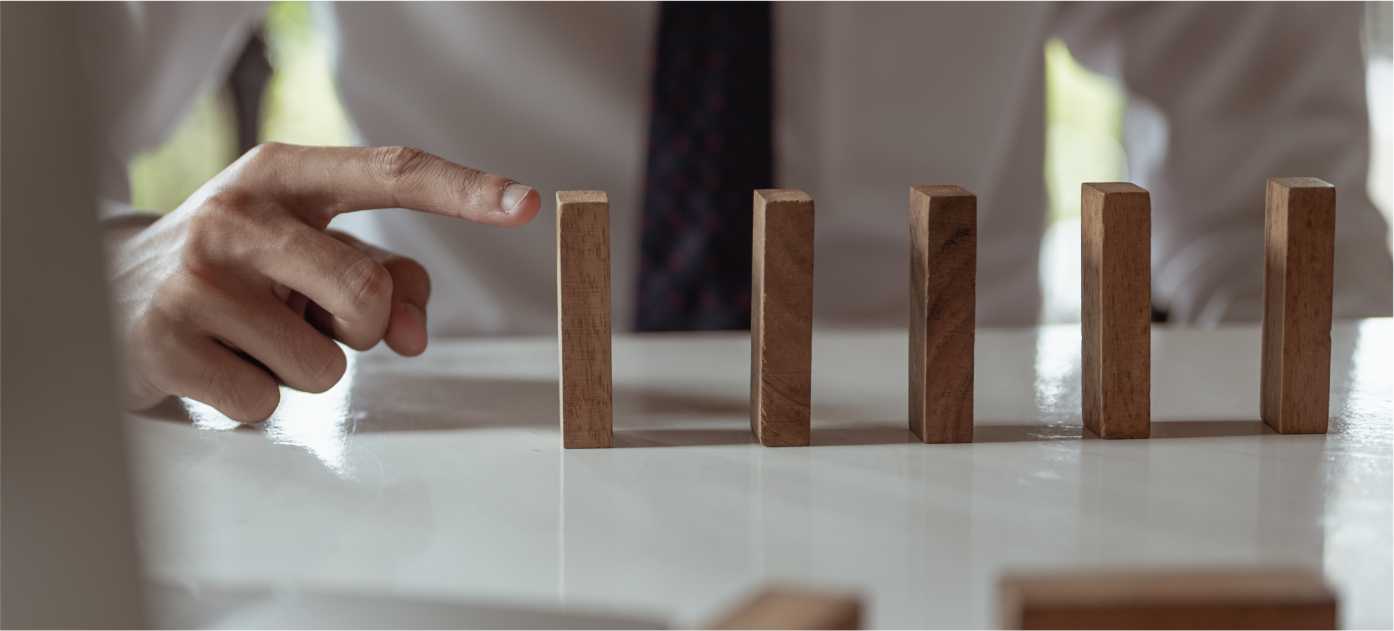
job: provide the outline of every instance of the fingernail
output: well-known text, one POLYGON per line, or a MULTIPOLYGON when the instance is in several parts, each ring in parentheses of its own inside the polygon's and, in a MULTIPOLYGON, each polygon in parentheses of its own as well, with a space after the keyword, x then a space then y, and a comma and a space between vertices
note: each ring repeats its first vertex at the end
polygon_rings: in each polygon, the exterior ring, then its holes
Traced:
POLYGON ((526 197, 533 189, 528 186, 516 183, 511 183, 504 190, 500 202, 500 210, 507 214, 512 214, 521 204, 526 197))

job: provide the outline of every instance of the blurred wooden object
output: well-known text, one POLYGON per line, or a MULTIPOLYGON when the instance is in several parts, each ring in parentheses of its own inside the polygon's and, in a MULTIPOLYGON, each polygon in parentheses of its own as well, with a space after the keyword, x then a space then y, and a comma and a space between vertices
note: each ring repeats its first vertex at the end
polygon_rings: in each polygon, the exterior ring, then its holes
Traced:
POLYGON ((911 247, 910 291, 909 424, 911 431, 924 443, 949 443, 972 442, 973 432, 976 248, 976 196, 961 187, 949 185, 927 185, 911 187, 909 205, 909 224, 911 247))
POLYGON ((603 448, 612 446, 611 294, 608 199, 606 193, 597 191, 560 191, 556 194, 557 212, 558 317, 560 353, 561 428, 564 448, 603 448))
POLYGON ((1265 246, 1265 302, 1262 343, 1261 415, 1265 423, 1280 433, 1324 433, 1328 431, 1335 226, 1335 187, 1319 178, 1270 178, 1266 187, 1265 246))
POLYGON ((723 615, 706 628, 713 629, 860 629, 862 620, 862 606, 860 598, 853 594, 819 591, 787 586, 771 586, 760 591, 723 615))
POLYGON ((1083 418, 1085 427, 1102 438, 1147 438, 1150 434, 1150 204, 1148 191, 1129 183, 1085 183, 1082 188, 1082 308, 1083 418))
POLYGON ((810 442, 813 274, 814 242, 814 201, 805 192, 792 190, 763 189, 754 192, 753 245, 751 311, 751 428, 757 440, 765 446, 807 446, 810 442))
POLYGON ((1009 629, 1335 629, 1337 621, 1337 597, 1317 572, 1296 568, 1258 568, 1137 571, 1091 571, 1006 575, 998 582, 999 626, 1009 629))

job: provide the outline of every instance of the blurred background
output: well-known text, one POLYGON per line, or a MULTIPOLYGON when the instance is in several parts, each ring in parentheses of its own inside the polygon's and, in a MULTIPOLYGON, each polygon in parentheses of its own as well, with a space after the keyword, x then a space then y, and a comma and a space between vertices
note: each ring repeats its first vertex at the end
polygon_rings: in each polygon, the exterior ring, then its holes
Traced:
MULTIPOLYGON (((260 33, 250 40, 228 77, 217 78, 223 88, 206 91, 165 144, 135 158, 128 167, 135 207, 164 211, 172 210, 196 188, 257 142, 277 141, 301 144, 338 145, 355 143, 352 125, 336 98, 330 67, 330 50, 310 2, 280 1, 272 3, 260 33)), ((1048 322, 1074 322, 1079 318, 1079 186, 1082 181, 1127 180, 1126 156, 1121 139, 1126 96, 1115 81, 1079 66, 1061 41, 1052 39, 1045 44, 1047 137, 1044 175, 1049 195, 1050 225, 1042 252, 1042 280, 1045 292, 1042 319, 1048 322)), ((1365 50, 1372 137, 1372 155, 1369 188, 1375 203, 1389 220, 1394 203, 1394 177, 1391 150, 1394 145, 1394 66, 1391 57, 1391 2, 1366 2, 1365 50)))

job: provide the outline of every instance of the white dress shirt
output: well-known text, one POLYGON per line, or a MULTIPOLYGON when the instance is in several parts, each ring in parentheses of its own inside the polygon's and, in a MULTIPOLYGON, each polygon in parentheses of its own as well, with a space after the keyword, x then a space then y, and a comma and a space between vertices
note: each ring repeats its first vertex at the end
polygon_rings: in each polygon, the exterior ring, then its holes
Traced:
MULTIPOLYGON (((1391 262, 1385 239, 1388 228, 1366 194, 1369 142, 1358 4, 813 4, 779 4, 774 8, 776 185, 806 190, 816 199, 815 318, 816 326, 903 325, 908 315, 907 193, 911 184, 952 182, 978 194, 978 320, 985 325, 1032 324, 1041 309, 1037 262, 1045 223, 1043 42, 1062 35, 1077 59, 1122 81, 1130 97, 1125 130, 1131 180, 1152 192, 1154 301, 1179 321, 1198 323, 1258 319, 1262 308, 1264 186, 1269 176, 1308 175, 1337 185, 1336 316, 1390 314, 1391 262)), ((541 333, 555 331, 554 191, 597 188, 610 194, 615 326, 625 330, 633 323, 650 84, 658 7, 650 4, 348 3, 323 6, 321 24, 333 34, 338 93, 364 145, 411 145, 533 185, 542 193, 543 211, 530 225, 510 231, 395 209, 336 218, 335 225, 422 261, 433 275, 430 327, 437 334, 541 333)), ((119 196, 125 159, 162 141, 200 90, 218 84, 264 6, 256 4, 151 4, 93 8, 93 72, 108 90, 109 186, 119 196)))

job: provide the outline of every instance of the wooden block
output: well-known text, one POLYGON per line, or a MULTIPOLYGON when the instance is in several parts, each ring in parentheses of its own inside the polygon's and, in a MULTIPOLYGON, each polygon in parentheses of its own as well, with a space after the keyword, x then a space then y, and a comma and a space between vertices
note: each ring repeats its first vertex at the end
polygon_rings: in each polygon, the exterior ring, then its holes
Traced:
POLYGON ((1266 188, 1265 247, 1265 302, 1262 343, 1261 416, 1265 423, 1280 433, 1326 433, 1328 427, 1335 227, 1335 187, 1319 178, 1270 178, 1266 188))
POLYGON ((751 378, 751 428, 758 441, 765 446, 805 446, 810 444, 814 209, 813 199, 801 190, 763 189, 754 192, 751 316, 752 359, 751 378))
POLYGON ((558 322, 560 346, 560 387, 563 446, 567 448, 611 447, 612 443, 611 309, 608 198, 603 191, 560 191, 556 194, 557 206, 558 322))
POLYGON ((1257 568, 1144 571, 1080 571, 1054 574, 1006 575, 998 583, 999 626, 1008 629, 1335 629, 1337 622, 1337 599, 1318 573, 1300 568, 1257 568))
POLYGON ((973 418, 976 263, 976 196, 957 186, 913 186, 910 191, 909 218, 911 249, 909 405, 909 429, 925 443, 973 442, 973 418))
POLYGON ((852 594, 824 592, 785 586, 765 588, 722 616, 707 628, 714 629, 861 629, 862 607, 860 598, 852 594))
POLYGON ((1082 321, 1083 418, 1086 429, 1103 438, 1147 438, 1150 434, 1150 203, 1148 191, 1128 183, 1084 183, 1082 190, 1082 321))

